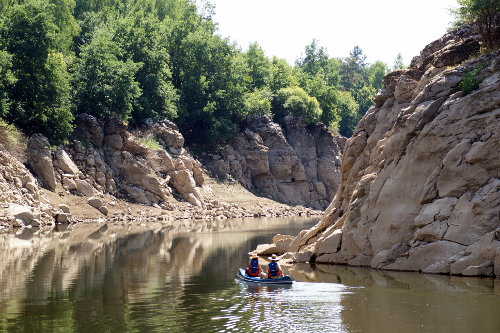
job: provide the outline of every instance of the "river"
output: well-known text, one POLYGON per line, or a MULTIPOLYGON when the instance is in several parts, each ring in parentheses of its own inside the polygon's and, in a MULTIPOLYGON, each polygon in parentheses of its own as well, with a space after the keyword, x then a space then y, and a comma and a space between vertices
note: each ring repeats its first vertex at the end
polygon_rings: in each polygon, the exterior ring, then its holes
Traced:
MULTIPOLYGON (((292 286, 251 287, 236 281, 236 268, 247 265, 247 253, 261 243, 270 243, 276 233, 294 235, 316 223, 318 218, 273 218, 228 220, 204 222, 185 221, 170 225, 140 223, 59 225, 54 229, 0 230, 0 332, 276 332, 500 332, 500 284, 498 279, 469 278, 384 271, 338 266, 300 264, 283 268, 297 281, 292 286)), ((264 257, 261 264, 268 264, 264 257)))

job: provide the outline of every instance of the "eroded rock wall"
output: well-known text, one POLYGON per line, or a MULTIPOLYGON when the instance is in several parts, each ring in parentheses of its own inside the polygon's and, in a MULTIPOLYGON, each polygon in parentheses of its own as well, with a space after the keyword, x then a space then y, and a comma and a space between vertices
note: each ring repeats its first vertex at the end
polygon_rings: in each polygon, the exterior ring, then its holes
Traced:
POLYGON ((294 205, 300 205, 309 206, 315 209, 325 209, 332 200, 340 184, 341 152, 346 138, 335 136, 322 124, 306 126, 305 122, 301 118, 289 116, 285 118, 285 123, 283 128, 266 116, 248 117, 248 124, 246 129, 226 146, 220 155, 212 156, 213 161, 206 160, 205 165, 209 171, 218 176, 230 175, 246 187, 250 189, 258 189, 270 198, 294 205))
POLYGON ((428 45, 412 62, 409 68, 388 74, 384 79, 384 86, 375 99, 375 104, 357 125, 353 135, 347 142, 342 162, 341 185, 335 197, 317 226, 298 235, 289 247, 289 251, 295 252, 295 260, 362 266, 390 270, 418 271, 427 273, 500 276, 500 51, 478 56, 480 37, 472 26, 446 34, 439 40, 428 45), (464 75, 474 69, 478 69, 478 88, 467 95, 459 88, 464 75))

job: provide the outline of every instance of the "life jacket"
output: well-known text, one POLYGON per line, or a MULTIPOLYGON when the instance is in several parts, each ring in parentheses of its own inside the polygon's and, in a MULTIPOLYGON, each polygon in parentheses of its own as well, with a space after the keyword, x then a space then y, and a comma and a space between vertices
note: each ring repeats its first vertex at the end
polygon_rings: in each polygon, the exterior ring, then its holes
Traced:
POLYGON ((279 270, 278 269, 277 262, 272 262, 268 264, 268 277, 270 278, 275 277, 279 277, 281 274, 279 270))
POLYGON ((247 274, 250 276, 258 277, 259 275, 259 263, 258 259, 251 259, 247 268, 247 274))

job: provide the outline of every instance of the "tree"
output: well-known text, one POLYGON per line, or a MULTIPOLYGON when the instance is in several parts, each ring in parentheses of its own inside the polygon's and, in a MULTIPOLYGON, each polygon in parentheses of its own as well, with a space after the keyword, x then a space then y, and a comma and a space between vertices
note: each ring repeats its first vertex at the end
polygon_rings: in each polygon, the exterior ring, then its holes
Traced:
POLYGON ((16 81, 16 79, 12 72, 12 55, 0 49, 0 118, 4 118, 8 113, 11 103, 10 97, 8 91, 11 90, 16 81))
POLYGON ((368 69, 369 82, 370 86, 377 90, 381 89, 383 86, 383 77, 387 74, 389 70, 386 64, 380 61, 376 61, 376 62, 370 65, 368 69))
POLYGON ((338 91, 335 87, 328 84, 326 76, 322 69, 313 77, 304 81, 303 81, 305 89, 309 95, 316 98, 319 103, 322 110, 320 121, 324 123, 329 129, 336 130, 338 129, 338 123, 340 119, 337 106, 338 101, 337 96, 338 91))
POLYGON ((401 53, 398 53, 395 59, 394 65, 392 70, 394 71, 404 69, 407 67, 403 62, 403 58, 401 53))
POLYGON ((453 24, 456 28, 466 22, 472 22, 478 24, 479 27, 485 41, 486 46, 490 48, 499 43, 500 43, 500 30, 497 26, 495 32, 495 20, 496 14, 500 12, 500 2, 497 0, 456 0, 460 7, 457 9, 452 9, 451 12, 455 17, 455 21, 453 24))
POLYGON ((313 76, 319 72, 320 68, 324 70, 327 66, 328 61, 329 57, 326 48, 318 46, 318 40, 314 39, 309 46, 308 44, 305 48, 305 57, 301 58, 296 61, 296 65, 302 69, 306 73, 313 76))
POLYGON ((358 113, 359 106, 349 92, 339 92, 338 97, 338 101, 337 105, 340 114, 341 120, 339 124, 339 131, 341 135, 348 137, 352 136, 354 130, 357 124, 362 116, 358 113))
POLYGON ((271 106, 272 94, 270 90, 266 89, 256 90, 245 94, 244 108, 245 110, 245 116, 252 115, 267 115, 271 113, 271 106))
POLYGON ((149 118, 156 122, 165 118, 172 119, 177 118, 177 109, 178 95, 171 81, 172 75, 168 65, 169 55, 166 48, 168 31, 166 26, 162 24, 155 15, 146 13, 142 10, 138 9, 126 17, 117 21, 117 30, 113 40, 117 42, 124 51, 118 60, 125 61, 129 59, 137 64, 142 64, 135 74, 134 79, 138 84, 141 91, 137 103, 133 103, 133 109, 131 115, 131 123, 137 123, 144 119, 149 118))
POLYGON ((91 42, 83 47, 80 56, 75 65, 72 81, 75 93, 74 98, 75 114, 88 113, 99 119, 105 119, 113 115, 125 120, 129 119, 141 92, 138 83, 134 80, 135 75, 142 64, 135 63, 130 59, 123 60, 118 59, 123 52, 119 44, 113 41, 114 32, 113 28, 103 26, 97 32, 91 42))
POLYGON ((316 98, 309 96, 305 90, 299 87, 290 87, 286 88, 280 89, 273 100, 273 109, 274 119, 276 122, 283 123, 283 118, 288 115, 302 117, 309 124, 319 122, 322 112, 320 106, 316 98))
POLYGON ((185 134, 187 142, 210 143, 229 139, 237 134, 237 125, 242 121, 244 114, 244 96, 247 91, 246 84, 247 68, 244 57, 240 55, 235 45, 229 44, 228 40, 215 34, 213 23, 193 18, 193 22, 180 21, 172 29, 169 49, 174 86, 180 92, 179 107, 177 124, 185 134))
POLYGON ((353 50, 350 53, 349 57, 345 58, 342 67, 341 75, 342 75, 341 83, 344 88, 344 90, 348 91, 354 88, 356 84, 360 81, 365 81, 367 84, 366 67, 369 65, 365 62, 366 60, 366 55, 363 54, 362 50, 359 46, 355 46, 353 50))
POLYGON ((270 75, 269 86, 272 92, 276 92, 281 89, 292 86, 298 86, 298 79, 294 76, 293 69, 284 59, 280 59, 275 56, 272 57, 270 68, 270 75))
POLYGON ((14 122, 17 126, 22 127, 29 134, 40 132, 52 139, 61 139, 71 132, 72 115, 70 111, 70 89, 66 63, 63 55, 60 51, 61 43, 61 36, 52 16, 53 5, 40 1, 31 1, 24 4, 11 6, 4 15, 4 21, 0 31, 2 49, 12 55, 12 69, 17 81, 8 92, 12 102, 6 117, 8 121, 14 122))
POLYGON ((249 86, 249 90, 255 89, 259 89, 269 85, 271 78, 271 65, 269 60, 266 56, 262 48, 255 42, 250 44, 248 51, 244 54, 245 58, 248 68, 248 74, 250 79, 249 86))

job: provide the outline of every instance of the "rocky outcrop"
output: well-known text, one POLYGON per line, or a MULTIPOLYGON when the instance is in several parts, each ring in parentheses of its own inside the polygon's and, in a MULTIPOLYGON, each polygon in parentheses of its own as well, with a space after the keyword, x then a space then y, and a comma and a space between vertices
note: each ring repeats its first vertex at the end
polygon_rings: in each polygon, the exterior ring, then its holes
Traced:
POLYGON ((46 138, 38 134, 33 135, 28 142, 28 164, 35 177, 17 160, 2 148, 0 156, 0 191, 0 205, 0 227, 35 227, 50 224, 80 222, 85 214, 92 214, 85 221, 113 221, 117 222, 143 220, 150 222, 185 219, 206 220, 248 217, 271 217, 320 215, 320 212, 301 206, 291 207, 287 205, 275 203, 267 207, 259 202, 257 206, 223 202, 213 192, 211 186, 205 186, 205 175, 201 163, 192 157, 186 149, 182 147, 184 140, 174 123, 166 120, 156 124, 152 123, 132 134, 128 130, 128 126, 119 118, 112 117, 101 123, 89 115, 78 115, 75 131, 78 139, 69 144, 61 145, 53 151, 46 138), (150 149, 143 142, 159 141, 161 149, 150 149), (127 201, 153 207, 129 209, 127 201), (69 206, 75 208, 79 205, 88 205, 77 211, 79 218, 72 215, 69 206), (40 186, 47 188, 47 195, 57 208, 52 206, 40 186))
POLYGON ((0 228, 14 226, 18 227, 31 226, 36 227, 54 223, 54 218, 59 211, 51 206, 35 178, 26 167, 10 154, 0 145, 0 228))
POLYGON ((248 117, 248 126, 241 135, 231 141, 224 149, 221 155, 212 155, 212 161, 204 159, 204 164, 211 173, 219 177, 231 176, 249 189, 255 188, 261 191, 270 198, 295 205, 305 205, 317 209, 325 209, 333 198, 340 183, 340 157, 344 141, 343 137, 335 136, 322 124, 306 126, 305 122, 300 118, 290 116, 286 117, 283 129, 267 116, 248 117))
POLYGON ((384 79, 384 86, 375 99, 375 104, 359 122, 352 137, 347 141, 342 163, 341 185, 334 199, 317 225, 299 234, 287 250, 295 253, 295 260, 369 267, 388 270, 418 271, 427 273, 500 276, 500 177, 499 173, 500 117, 500 50, 472 59, 471 56, 479 51, 479 37, 472 26, 449 33, 439 40, 428 45, 419 56, 414 58, 409 68, 388 74, 384 79), (459 87, 465 75, 473 71, 477 72, 478 89, 467 95, 459 87))
POLYGON ((63 166, 58 157, 56 170, 64 188, 72 193, 90 197, 94 197, 104 193, 116 196, 125 196, 136 202, 147 205, 160 205, 168 200, 172 193, 171 185, 187 201, 197 206, 203 206, 203 198, 197 187, 203 184, 203 176, 200 163, 192 158, 182 147, 183 138, 173 123, 166 121, 161 122, 144 131, 157 136, 165 146, 166 140, 175 147, 164 146, 164 149, 152 150, 140 142, 138 138, 127 132, 128 126, 119 118, 111 117, 102 125, 90 115, 82 115, 78 121, 75 133, 88 140, 92 139, 93 144, 85 148, 82 141, 74 141, 72 145, 59 148, 55 156, 62 156, 69 155, 76 168, 63 166), (95 133, 102 134, 98 139, 94 138, 95 133))

